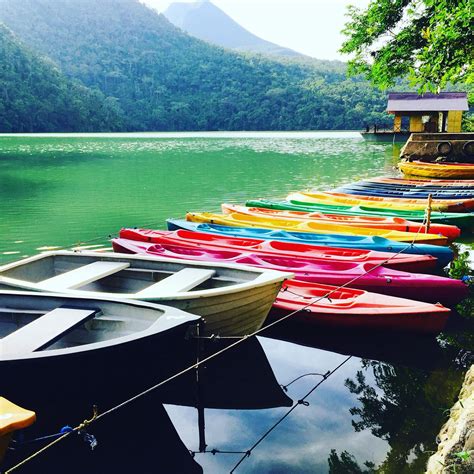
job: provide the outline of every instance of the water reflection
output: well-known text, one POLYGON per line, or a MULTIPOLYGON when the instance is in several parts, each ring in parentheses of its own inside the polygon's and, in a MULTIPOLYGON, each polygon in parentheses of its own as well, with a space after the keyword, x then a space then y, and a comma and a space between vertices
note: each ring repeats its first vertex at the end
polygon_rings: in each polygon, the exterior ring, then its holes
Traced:
POLYGON ((349 410, 354 419, 352 423, 356 432, 370 430, 373 435, 387 441, 390 448, 383 462, 378 468, 381 472, 392 474, 423 472, 428 458, 436 448, 434 436, 446 419, 446 413, 456 400, 463 377, 462 372, 436 370, 431 372, 421 371, 374 361, 364 360, 362 364, 362 370, 357 371, 356 377, 347 379, 345 384, 349 391, 358 397, 359 404, 349 410), (375 377, 375 384, 367 380, 368 371, 375 377))
MULTIPOLYGON (((200 467, 194 462, 175 430, 162 406, 163 402, 200 408, 257 409, 291 406, 292 402, 277 382, 259 341, 255 338, 251 338, 202 365, 198 371, 191 371, 172 382, 93 424, 86 430, 97 438, 99 445, 93 454, 77 435, 72 435, 65 441, 29 466, 29 472, 64 472, 64 463, 73 456, 79 460, 69 472, 107 472, 103 469, 115 468, 120 472, 141 466, 147 469, 132 472, 201 472, 200 467), (116 451, 123 444, 125 451, 116 451)), ((19 382, 12 385, 13 374, 3 371, 0 375, 5 384, 1 393, 38 413, 38 422, 21 434, 27 441, 54 432, 67 423, 76 424, 93 404, 98 404, 102 411, 193 364, 227 348, 232 342, 192 340, 172 351, 168 348, 168 355, 179 360, 170 361, 164 351, 153 353, 145 350, 148 360, 134 357, 136 351, 130 354, 130 360, 109 361, 108 367, 97 370, 92 359, 81 362, 91 366, 90 377, 86 380, 73 380, 75 371, 70 362, 63 368, 71 373, 68 379, 61 375, 57 363, 55 373, 47 373, 47 366, 34 375, 26 365, 16 366, 15 379, 19 382), (123 374, 122 378, 110 374, 116 370, 123 374), (142 363, 148 364, 145 371, 142 363)), ((10 466, 43 444, 33 443, 17 445, 17 450, 8 454, 7 461, 10 466)), ((202 423, 200 444, 205 448, 205 431, 202 423)))
MULTIPOLYGON (((338 366, 346 357, 335 352, 362 354, 362 349, 381 360, 354 357, 308 397, 309 407, 301 404, 271 432, 235 472, 339 473, 356 462, 363 470, 365 460, 390 473, 419 472, 435 442, 435 436, 445 417, 444 410, 450 407, 458 392, 463 374, 461 370, 452 370, 452 352, 439 349, 432 365, 422 361, 406 365, 397 357, 402 352, 416 353, 408 342, 399 341, 390 349, 380 350, 379 342, 367 339, 362 345, 342 346, 340 334, 317 334, 304 338, 300 329, 298 341, 307 345, 295 344, 297 337, 287 329, 260 338, 252 338, 225 354, 203 365, 198 375, 194 371, 109 417, 87 430, 97 438, 99 445, 92 453, 84 442, 76 435, 62 447, 57 447, 37 460, 28 472, 63 472, 66 464, 68 472, 128 472, 201 472, 229 472, 247 450, 286 414, 292 400, 299 400, 322 379, 314 373, 321 374, 338 366), (189 455, 188 449, 196 453, 194 459, 189 455), (288 385, 286 393, 279 384, 288 385), (69 467, 70 459, 75 459, 74 466, 69 467), (214 449, 229 454, 212 453, 214 449), (165 413, 161 403, 167 403, 165 413), (205 448, 209 453, 198 453, 205 448)), ((136 378, 137 365, 117 360, 118 368, 124 375, 120 383, 101 385, 104 373, 95 373, 92 367, 90 377, 68 390, 33 382, 20 398, 23 404, 38 411, 39 420, 25 435, 28 439, 55 432, 66 423, 74 425, 89 415, 93 402, 104 409, 156 382, 165 358, 151 358, 146 371, 136 378)), ((180 352, 178 368, 193 364, 199 354, 201 359, 222 349, 230 343, 221 341, 189 341, 188 347, 180 352)), ((29 448, 9 457, 9 462, 22 458, 29 448)), ((424 350, 431 346, 426 340, 424 350)), ((432 352, 425 355, 432 359, 432 352)))

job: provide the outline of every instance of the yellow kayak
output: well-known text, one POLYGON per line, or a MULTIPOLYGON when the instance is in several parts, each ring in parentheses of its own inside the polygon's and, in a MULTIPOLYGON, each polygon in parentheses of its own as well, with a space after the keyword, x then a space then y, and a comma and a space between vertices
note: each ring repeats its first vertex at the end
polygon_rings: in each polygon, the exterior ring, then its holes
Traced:
MULTIPOLYGON (((324 193, 296 192, 288 195, 286 199, 289 201, 310 202, 321 204, 360 206, 371 207, 381 209, 406 210, 413 211, 426 211, 429 200, 413 199, 407 199, 383 198, 371 196, 360 196, 356 197, 352 195, 340 193, 324 193)), ((474 200, 471 199, 463 201, 457 200, 439 200, 433 199, 431 207, 432 211, 449 212, 463 212, 472 211, 474 204, 474 200)))
POLYGON ((447 178, 470 179, 474 178, 474 164, 440 163, 433 163, 415 161, 411 162, 400 162, 398 166, 401 171, 406 175, 413 176, 418 176, 434 178, 447 178))
POLYGON ((36 416, 34 412, 29 410, 24 409, 14 404, 5 398, 0 396, 0 462, 1 462, 6 451, 11 438, 14 431, 28 427, 36 420, 36 416))
POLYGON ((295 219, 288 219, 272 217, 259 217, 237 213, 223 214, 219 214, 204 212, 202 213, 186 213, 186 220, 193 222, 213 224, 238 227, 253 227, 273 229, 298 232, 307 232, 321 234, 355 235, 364 236, 377 236, 401 242, 409 242, 424 243, 436 245, 447 245, 447 238, 441 235, 407 232, 388 230, 329 224, 321 224, 309 221, 305 222, 301 222, 295 219))

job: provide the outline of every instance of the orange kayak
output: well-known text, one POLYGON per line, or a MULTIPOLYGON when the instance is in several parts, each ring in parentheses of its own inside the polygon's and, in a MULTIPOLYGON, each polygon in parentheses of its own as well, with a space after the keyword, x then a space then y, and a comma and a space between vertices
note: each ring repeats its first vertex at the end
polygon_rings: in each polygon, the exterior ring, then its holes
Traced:
POLYGON ((335 224, 322 224, 302 219, 287 219, 265 216, 246 215, 237 213, 223 214, 219 214, 204 212, 199 213, 186 213, 186 221, 201 223, 214 224, 224 226, 247 227, 253 227, 279 230, 295 232, 302 232, 322 234, 356 235, 371 236, 377 236, 400 242, 419 243, 424 243, 436 245, 446 245, 448 240, 447 237, 431 234, 403 232, 384 229, 378 229, 350 226, 335 224))
POLYGON ((461 233, 460 229, 454 225, 436 224, 431 224, 428 230, 427 226, 417 222, 413 222, 402 218, 394 217, 356 216, 345 215, 323 214, 319 212, 311 212, 284 210, 278 210, 266 208, 250 207, 228 204, 222 204, 222 210, 224 214, 229 214, 234 212, 247 215, 266 216, 282 218, 306 219, 323 224, 328 223, 360 227, 382 229, 387 229, 405 232, 417 232, 442 235, 451 240, 458 238, 461 233))
MULTIPOLYGON (((416 199, 394 198, 371 196, 354 195, 350 194, 333 192, 318 192, 314 193, 308 192, 291 194, 287 199, 294 200, 316 202, 327 202, 358 205, 362 204, 380 207, 388 207, 394 209, 421 210, 425 210, 428 205, 428 199, 416 199)), ((465 212, 474 210, 474 199, 458 200, 446 200, 432 199, 432 210, 448 212, 465 212)))

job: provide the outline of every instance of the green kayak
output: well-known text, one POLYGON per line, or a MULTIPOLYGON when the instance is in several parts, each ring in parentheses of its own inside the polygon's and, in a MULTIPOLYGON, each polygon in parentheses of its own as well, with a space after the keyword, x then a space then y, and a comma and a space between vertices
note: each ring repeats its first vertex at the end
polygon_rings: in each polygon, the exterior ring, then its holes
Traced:
MULTIPOLYGON (((323 214, 328 214, 370 216, 398 217, 417 222, 422 222, 424 218, 424 211, 408 211, 385 209, 379 209, 370 207, 360 206, 328 205, 324 204, 295 201, 273 201, 261 199, 259 200, 248 200, 245 206, 252 207, 256 207, 273 209, 278 210, 287 210, 307 212, 319 212, 323 214)), ((474 213, 451 213, 437 212, 433 211, 431 214, 431 221, 433 222, 457 226, 466 232, 474 231, 474 213)))

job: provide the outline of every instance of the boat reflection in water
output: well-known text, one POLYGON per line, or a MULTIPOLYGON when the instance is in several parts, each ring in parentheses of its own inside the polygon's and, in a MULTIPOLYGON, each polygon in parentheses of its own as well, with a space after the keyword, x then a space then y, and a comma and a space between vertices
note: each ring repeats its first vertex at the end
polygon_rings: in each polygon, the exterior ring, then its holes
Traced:
MULTIPOLYGON (((75 473, 130 472, 198 473, 203 471, 181 440, 164 408, 163 403, 196 407, 199 414, 199 447, 205 449, 204 424, 204 408, 241 409, 258 409, 291 406, 292 402, 278 383, 258 339, 253 336, 206 363, 169 383, 91 424, 85 431, 96 438, 98 445, 93 451, 83 439, 84 435, 73 434, 27 464, 21 472, 75 473)), ((122 380, 105 377, 105 373, 97 373, 91 364, 89 375, 72 386, 65 386, 63 391, 57 384, 53 390, 35 381, 21 397, 21 402, 35 410, 38 415, 37 423, 21 433, 5 461, 5 468, 13 465, 44 445, 46 441, 22 444, 23 441, 58 432, 66 423, 75 426, 91 415, 91 407, 96 404, 101 412, 169 376, 169 370, 157 357, 150 362, 148 375, 138 368, 132 352, 128 360, 117 360, 116 364, 123 374, 122 380)), ((176 355, 174 369, 188 367, 196 362, 198 354, 201 360, 235 342, 201 340, 188 340, 186 348, 176 355)), ((12 387, 8 394, 20 396, 12 387)))
MULTIPOLYGON (((355 329, 340 329, 319 327, 296 320, 291 320, 290 318, 264 330, 261 335, 268 338, 335 353, 354 356, 361 359, 384 362, 407 367, 426 370, 439 370, 451 367, 460 354, 460 348, 454 343, 440 344, 434 336, 429 334, 423 335, 403 332, 375 330, 355 329)), ((449 322, 445 336, 449 335, 449 331, 459 324, 455 315, 449 322)))

